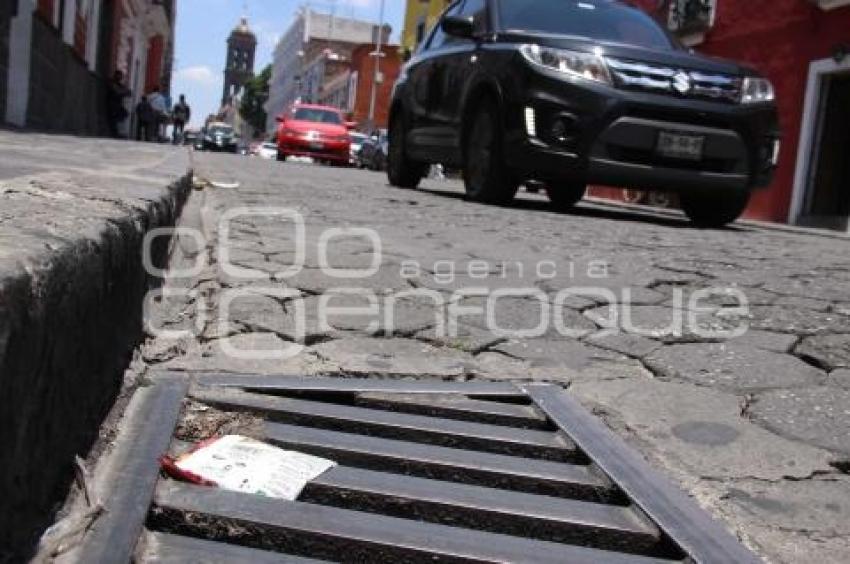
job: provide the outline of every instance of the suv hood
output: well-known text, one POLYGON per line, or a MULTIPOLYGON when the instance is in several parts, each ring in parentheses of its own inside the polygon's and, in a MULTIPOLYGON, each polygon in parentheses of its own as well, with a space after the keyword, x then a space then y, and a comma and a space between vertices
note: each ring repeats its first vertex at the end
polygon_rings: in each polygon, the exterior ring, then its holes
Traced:
POLYGON ((595 48, 601 48, 606 56, 691 70, 739 76, 756 75, 754 70, 732 61, 706 56, 683 49, 664 50, 643 48, 637 46, 597 41, 589 38, 524 32, 504 32, 499 34, 498 41, 519 44, 527 43, 550 47, 590 52, 595 48))

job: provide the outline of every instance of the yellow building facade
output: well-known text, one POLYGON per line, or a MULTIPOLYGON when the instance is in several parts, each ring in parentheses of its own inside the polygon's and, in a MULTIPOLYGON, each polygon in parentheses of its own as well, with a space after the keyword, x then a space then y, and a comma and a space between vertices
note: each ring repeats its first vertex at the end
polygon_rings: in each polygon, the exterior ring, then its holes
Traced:
POLYGON ((426 38, 428 32, 436 22, 439 16, 452 0, 407 0, 404 28, 402 36, 402 49, 412 53, 418 46, 420 42, 426 38))

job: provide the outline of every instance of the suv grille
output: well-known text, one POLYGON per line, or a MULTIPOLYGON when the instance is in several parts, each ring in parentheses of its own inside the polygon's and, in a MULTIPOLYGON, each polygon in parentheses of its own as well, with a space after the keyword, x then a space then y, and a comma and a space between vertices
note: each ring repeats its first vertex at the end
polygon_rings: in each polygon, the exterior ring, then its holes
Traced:
POLYGON ((638 62, 624 61, 607 57, 607 62, 618 86, 625 89, 651 91, 692 98, 700 98, 730 102, 738 102, 741 94, 741 79, 734 76, 702 73, 698 71, 690 71, 638 62))

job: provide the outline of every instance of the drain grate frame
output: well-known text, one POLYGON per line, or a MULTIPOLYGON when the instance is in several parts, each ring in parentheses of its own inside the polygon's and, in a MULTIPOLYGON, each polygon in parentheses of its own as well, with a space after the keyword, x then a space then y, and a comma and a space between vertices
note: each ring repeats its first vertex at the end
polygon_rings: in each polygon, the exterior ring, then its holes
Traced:
POLYGON ((316 561, 505 562, 695 562, 708 564, 762 562, 689 497, 660 474, 559 386, 547 384, 354 379, 248 375, 159 373, 153 377, 153 385, 138 392, 136 414, 122 425, 122 438, 103 479, 109 511, 96 523, 72 557, 80 562, 312 562, 316 561), (247 412, 262 419, 262 439, 279 446, 334 459, 340 464, 310 483, 294 503, 179 483, 159 475, 158 456, 182 446, 173 436, 187 399, 230 413, 247 412))

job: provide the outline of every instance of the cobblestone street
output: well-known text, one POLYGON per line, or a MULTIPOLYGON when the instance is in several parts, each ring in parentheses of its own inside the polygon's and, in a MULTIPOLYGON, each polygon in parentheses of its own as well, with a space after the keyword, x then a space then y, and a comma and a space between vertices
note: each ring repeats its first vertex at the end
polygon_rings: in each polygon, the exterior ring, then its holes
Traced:
MULTIPOLYGON (((203 231, 207 244, 181 231, 164 300, 151 310, 152 324, 171 330, 197 326, 197 338, 149 338, 136 369, 337 375, 348 377, 542 381, 561 383, 658 467, 671 476, 760 553, 777 562, 845 562, 850 532, 850 408, 850 268, 844 239, 746 226, 716 231, 694 230, 683 220, 586 204, 569 216, 550 212, 539 197, 526 194, 510 209, 463 202, 459 182, 428 182, 417 192, 389 188, 382 174, 196 154, 196 181, 213 182, 191 196, 181 226, 203 231), (321 267, 320 239, 332 228, 376 229, 382 245, 377 273, 362 279, 339 279, 321 267), (293 276, 282 274, 298 260, 292 223, 264 213, 281 208, 298 211, 306 219, 304 269, 293 276), (743 324, 751 326, 741 337, 723 339, 710 332, 743 324), (229 234, 219 233, 219 220, 240 207, 254 211, 231 220, 229 234), (458 330, 446 337, 438 328, 447 311, 454 311, 458 330), (690 298, 704 288, 720 289, 697 308, 690 298), (293 353, 289 359, 251 358, 250 351, 293 353), (178 278, 175 271, 206 263, 200 275, 178 278), (335 309, 324 324, 317 313, 323 300, 335 309), (734 292, 743 292, 750 304, 742 310, 734 292), (566 295, 562 289, 585 287, 597 290, 566 295), (222 258, 244 271, 222 269, 222 258), (677 315, 693 322, 676 327, 677 315)), ((352 233, 331 237, 325 266, 351 271, 369 269, 376 255, 373 241, 352 233)))

